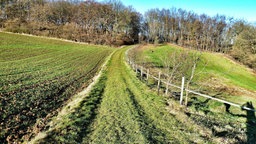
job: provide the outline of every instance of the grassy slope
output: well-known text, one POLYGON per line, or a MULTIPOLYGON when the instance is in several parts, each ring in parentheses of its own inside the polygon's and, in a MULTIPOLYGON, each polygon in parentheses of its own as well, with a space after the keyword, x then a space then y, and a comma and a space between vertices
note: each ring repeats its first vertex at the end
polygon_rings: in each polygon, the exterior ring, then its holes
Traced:
MULTIPOLYGON (((256 89, 256 75, 254 74, 250 71, 244 66, 235 63, 230 60, 224 56, 220 54, 211 53, 207 52, 203 52, 202 58, 197 70, 199 72, 203 71, 204 72, 200 74, 200 80, 203 81, 207 81, 210 79, 216 79, 217 83, 222 83, 231 87, 234 87, 246 89, 255 93, 256 89)), ((160 46, 156 48, 151 46, 149 46, 143 50, 143 55, 147 57, 148 60, 158 66, 162 66, 163 65, 160 58, 166 53, 176 51, 180 51, 181 49, 175 46, 165 45, 164 46, 160 46), (151 51, 153 50, 154 52, 151 51)), ((255 105, 256 103, 256 97, 246 97, 246 95, 231 94, 232 97, 226 97, 229 99, 240 104, 243 104, 248 101, 252 101, 255 105), (237 96, 235 97, 232 96, 237 96)), ((226 95, 228 94, 224 94, 222 95, 226 95)))
MULTIPOLYGON (((10 141, 19 140, 25 135, 30 135, 35 132, 33 126, 38 118, 43 118, 58 108, 72 95, 88 83, 90 78, 96 73, 106 57, 110 54, 113 49, 101 46, 87 45, 44 38, 25 36, 14 34, 0 33, 0 95, 1 99, 0 108, 0 124, 1 122, 0 142, 5 142, 8 138, 10 141)), ((27 139, 29 137, 23 137, 23 139, 27 139)))
MULTIPOLYGON (((198 132, 204 131, 203 132, 206 138, 210 138, 215 143, 250 143, 256 140, 256 125, 251 121, 255 121, 255 113, 243 111, 236 107, 231 107, 230 110, 231 114, 226 112, 226 107, 222 103, 199 97, 190 95, 191 99, 189 101, 189 108, 185 110, 185 117, 184 114, 184 110, 175 109, 176 102, 171 98, 169 101, 169 106, 171 114, 176 114, 177 119, 189 125, 193 125, 195 129, 198 128, 198 132)), ((204 88, 204 92, 212 94, 220 93, 214 89, 210 88, 217 86, 221 89, 224 88, 217 97, 241 104, 241 105, 251 100, 254 106, 256 105, 255 90, 255 83, 256 77, 252 72, 245 67, 235 63, 220 54, 208 53, 203 53, 202 60, 198 67, 197 71, 202 71, 203 68, 205 73, 200 73, 199 84, 204 83, 211 83, 209 87, 204 88), (233 89, 242 89, 241 95, 235 91, 233 96, 232 90, 230 93, 229 87, 233 89), (210 79, 214 79, 216 83, 212 83, 210 79), (202 65, 207 62, 207 67, 202 65), (243 93, 244 89, 246 93, 243 93), (216 59, 218 62, 215 63, 216 59)), ((139 57, 145 56, 144 60, 153 64, 159 68, 163 65, 160 58, 168 52, 179 51, 183 49, 176 46, 161 46, 155 47, 151 45, 141 47, 137 50, 139 57)))
POLYGON ((136 76, 128 66, 124 63, 124 53, 126 49, 121 49, 114 53, 108 65, 108 68, 105 72, 100 81, 86 99, 81 103, 79 108, 67 117, 71 120, 66 121, 64 120, 62 127, 55 129, 54 132, 48 134, 48 137, 39 141, 40 142, 44 142, 49 141, 53 142, 76 143, 153 143, 184 143, 199 142, 203 143, 205 141, 197 131, 190 127, 184 125, 166 110, 166 102, 164 97, 158 96, 147 88, 148 87, 137 79, 136 76), (99 101, 92 101, 93 94, 97 100, 99 101), (76 118, 72 120, 75 116, 76 118))

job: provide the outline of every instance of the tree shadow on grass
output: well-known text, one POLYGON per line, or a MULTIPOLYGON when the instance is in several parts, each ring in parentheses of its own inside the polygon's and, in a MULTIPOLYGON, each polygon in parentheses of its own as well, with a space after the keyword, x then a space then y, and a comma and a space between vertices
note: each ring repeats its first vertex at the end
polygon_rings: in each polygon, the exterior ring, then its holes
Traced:
MULTIPOLYGON (((250 144, 255 144, 256 142, 256 121, 255 112, 250 110, 246 110, 246 120, 247 118, 246 124, 247 132, 246 130, 247 139, 247 143, 250 144)), ((248 102, 242 106, 246 106, 247 107, 255 110, 253 106, 252 102, 248 102)))
MULTIPOLYGON (((253 102, 247 102, 242 106, 242 110, 246 110, 246 114, 233 114, 229 109, 231 105, 224 103, 226 110, 226 112, 236 117, 241 117, 246 118, 246 134, 247 140, 245 140, 237 139, 239 143, 245 143, 252 144, 256 144, 256 122, 255 109, 252 103, 253 102), (246 107, 251 109, 252 110, 248 110, 244 108, 246 107)), ((191 102, 195 107, 196 110, 199 111, 197 110, 203 111, 206 115, 208 111, 208 109, 207 104, 209 100, 209 99, 204 100, 206 101, 200 101, 196 98, 194 97, 192 98, 193 102, 191 102), (206 109, 203 109, 204 108, 206 109)), ((238 133, 234 132, 230 133, 227 133, 227 131, 223 131, 216 133, 215 136, 220 137, 225 137, 229 135, 230 136, 235 137, 239 132, 238 133)), ((202 117, 201 120, 203 119, 202 117)), ((216 126, 218 126, 217 124, 216 126)))
POLYGON ((246 118, 246 128, 247 142, 245 143, 252 144, 256 144, 256 121, 255 112, 253 111, 251 111, 256 109, 254 107, 252 103, 253 102, 248 102, 242 105, 242 110, 246 111, 246 112, 245 116, 244 114, 234 114, 229 111, 229 107, 231 106, 227 106, 225 103, 226 108, 226 112, 227 112, 233 116, 243 117, 246 118), (252 109, 252 110, 248 110, 244 108, 246 107, 252 109))

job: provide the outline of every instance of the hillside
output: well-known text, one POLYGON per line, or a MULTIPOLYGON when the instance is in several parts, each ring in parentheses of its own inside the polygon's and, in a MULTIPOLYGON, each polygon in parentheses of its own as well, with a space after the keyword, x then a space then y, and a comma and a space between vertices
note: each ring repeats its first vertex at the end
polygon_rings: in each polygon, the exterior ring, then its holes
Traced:
MULTIPOLYGON (((151 70, 164 68, 161 59, 167 52, 182 51, 182 48, 166 45, 155 47, 151 45, 123 47, 110 54, 115 49, 103 46, 90 45, 38 37, 4 33, 0 33, 0 56, 0 81, 1 87, 0 91, 1 101, 0 110, 1 114, 0 143, 74 143, 244 143, 254 141, 256 132, 254 123, 256 115, 231 107, 230 113, 225 112, 225 105, 202 98, 191 97, 188 107, 182 106, 174 97, 163 95, 162 88, 159 96, 156 92, 154 87, 158 83, 152 79, 147 83, 138 76, 125 61, 125 52, 129 49, 137 55, 136 62, 144 62, 144 65, 152 68, 151 70), (101 77, 95 83, 91 90, 77 94, 81 90, 89 85, 103 63, 107 64, 101 70, 101 77)), ((252 101, 255 106, 254 74, 245 67, 237 64, 219 54, 205 53, 199 58, 202 62, 198 64, 197 73, 203 70, 207 71, 195 79, 199 84, 193 83, 192 88, 196 88, 200 85, 205 85, 199 90, 211 94, 222 93, 218 97, 243 104, 248 101, 252 101), (241 76, 245 82, 231 76, 234 75, 241 76), (240 71, 230 71, 230 67, 234 68, 240 71), (237 90, 244 95, 237 95, 237 90), (222 71, 228 69, 230 73, 222 71), (233 87, 236 91, 229 91, 233 87), (220 63, 215 63, 216 58, 220 63), (214 84, 211 80, 218 81, 214 84), (248 93, 253 95, 247 97, 248 93)))
MULTIPOLYGON (((129 54, 130 59, 140 65, 147 69, 142 71, 150 72, 151 79, 147 80, 147 84, 152 90, 156 91, 157 83, 154 79, 158 79, 160 70, 162 73, 161 80, 167 81, 167 77, 162 75, 163 73, 168 74, 169 70, 169 78, 173 71, 171 70, 177 68, 174 64, 179 65, 178 69, 184 66, 184 71, 181 69, 175 72, 175 76, 171 83, 180 86, 181 84, 181 76, 185 74, 185 82, 187 82, 190 77, 186 77, 187 74, 191 74, 191 68, 193 65, 188 66, 188 64, 194 64, 189 61, 197 60, 196 68, 192 80, 186 89, 191 89, 200 93, 207 94, 213 97, 235 103, 241 106, 248 106, 254 109, 256 102, 256 95, 255 86, 256 78, 253 70, 233 61, 223 54, 207 52, 201 52, 173 45, 170 44, 166 45, 160 45, 156 46, 152 45, 140 45, 130 51, 129 54)), ((166 96, 166 86, 164 82, 160 82, 160 94, 165 95, 168 99, 168 108, 171 114, 174 114, 181 122, 189 123, 200 130, 203 130, 205 134, 217 143, 254 143, 256 135, 256 121, 255 112, 251 111, 246 112, 242 109, 215 101, 208 98, 201 97, 197 95, 188 94, 188 102, 187 109, 183 110, 177 107, 177 103, 179 103, 179 97, 180 89, 171 87, 168 94, 166 96), (247 134, 245 139, 244 131, 247 134), (186 116, 182 115, 185 113, 186 116)), ((139 76, 141 78, 140 70, 138 70, 139 76)))
POLYGON ((256 13, 256 1, 202 1, 198 0, 184 1, 169 1, 141 0, 137 1, 119 0, 0 0, 0 144, 41 143, 94 143, 112 144, 140 143, 164 143, 219 143, 223 144, 238 143, 256 144, 256 138, 256 63, 256 26, 250 23, 256 19, 251 13, 256 13))
POLYGON ((1 31, 0 36, 0 114, 0 130, 0 143, 10 143, 16 141, 22 141, 28 139, 40 130, 45 128, 45 125, 57 111, 56 110, 62 107, 70 97, 85 87, 91 82, 90 80, 98 71, 105 59, 114 49, 104 46, 88 45, 64 41, 62 40, 56 40, 31 36, 25 36, 16 34, 2 33, 1 31))
POLYGON ((148 45, 140 47, 136 50, 137 56, 137 63, 146 63, 148 66, 163 69, 164 66, 163 61, 163 57, 165 57, 169 54, 185 51, 195 52, 200 55, 200 61, 199 61, 196 69, 194 83, 196 83, 195 88, 196 90, 199 86, 202 91, 214 95, 219 92, 219 97, 229 100, 242 105, 248 101, 252 101, 256 106, 256 85, 255 87, 256 79, 256 74, 250 69, 242 65, 235 62, 227 57, 226 55, 217 53, 207 52, 198 52, 173 45, 164 45, 156 47, 152 45, 148 45))

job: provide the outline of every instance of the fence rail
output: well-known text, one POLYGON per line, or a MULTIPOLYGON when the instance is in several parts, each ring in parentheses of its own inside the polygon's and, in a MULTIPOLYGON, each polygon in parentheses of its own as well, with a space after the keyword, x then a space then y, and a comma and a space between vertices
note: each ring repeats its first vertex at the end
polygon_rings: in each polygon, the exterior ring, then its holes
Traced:
POLYGON ((167 86, 169 86, 177 88, 181 90, 180 99, 180 104, 182 104, 183 100, 183 92, 185 91, 193 94, 196 95, 207 98, 217 101, 222 103, 231 105, 232 106, 238 107, 245 110, 256 112, 256 110, 245 106, 242 106, 238 104, 224 100, 217 98, 204 94, 197 92, 193 90, 191 90, 184 88, 185 78, 183 77, 182 79, 181 86, 178 86, 174 84, 172 84, 161 79, 162 74, 163 75, 167 77, 168 77, 168 75, 163 73, 160 71, 158 72, 158 76, 154 76, 153 74, 150 74, 149 69, 144 68, 144 67, 137 64, 136 64, 128 58, 127 53, 126 54, 126 60, 127 62, 136 73, 140 73, 141 79, 143 79, 143 77, 146 77, 147 83, 149 78, 150 77, 154 79, 158 82, 157 85, 157 90, 159 95, 160 87, 160 83, 164 83, 167 86))

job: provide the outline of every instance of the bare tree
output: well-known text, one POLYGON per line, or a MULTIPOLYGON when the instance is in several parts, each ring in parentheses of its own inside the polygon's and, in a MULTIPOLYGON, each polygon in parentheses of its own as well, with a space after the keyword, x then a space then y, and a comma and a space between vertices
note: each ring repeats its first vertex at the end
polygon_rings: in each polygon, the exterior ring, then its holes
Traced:
MULTIPOLYGON (((164 56, 163 56, 161 60, 163 64, 164 68, 164 72, 168 74, 167 83, 172 83, 174 79, 178 76, 177 73, 179 73, 179 70, 182 65, 182 54, 178 52, 174 51, 176 52, 170 53, 168 53, 164 56)), ((168 95, 169 89, 169 85, 167 85, 166 88, 165 94, 168 95)))
MULTIPOLYGON (((168 74, 167 82, 170 83, 172 83, 177 79, 184 76, 186 79, 186 89, 189 89, 196 75, 196 70, 197 66, 200 61, 201 53, 196 51, 190 51, 180 50, 182 51, 177 51, 169 53, 162 57, 162 60, 161 58, 164 68, 164 72, 168 74)), ((189 93, 187 91, 186 96, 185 104, 187 105, 187 102, 189 93)), ((169 87, 167 84, 165 94, 167 95, 169 91, 169 87)))

